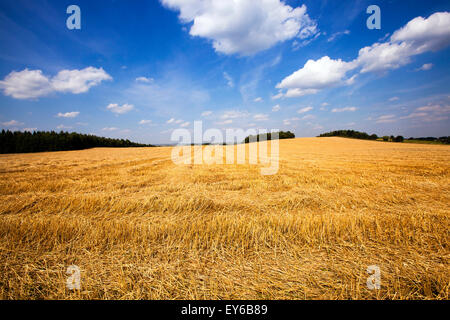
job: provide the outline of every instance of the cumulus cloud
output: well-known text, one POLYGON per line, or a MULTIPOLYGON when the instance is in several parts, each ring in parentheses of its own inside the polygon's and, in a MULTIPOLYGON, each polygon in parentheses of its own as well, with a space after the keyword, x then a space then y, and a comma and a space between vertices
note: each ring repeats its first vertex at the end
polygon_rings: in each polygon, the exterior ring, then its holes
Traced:
POLYGON ((411 57, 429 51, 436 51, 446 47, 450 44, 450 12, 438 12, 433 14, 426 19, 422 17, 415 18, 408 22, 407 25, 396 31, 392 35, 389 42, 383 43, 376 43, 369 47, 362 48, 359 53, 358 62, 362 67, 361 73, 372 71, 382 71, 392 69, 396 69, 411 62, 411 57))
POLYGON ((181 124, 180 123, 180 127, 185 127, 189 126, 190 122, 185 122, 181 124))
POLYGON ((407 23, 408 24, 394 33, 391 38, 391 42, 407 42, 411 44, 414 49, 414 53, 417 54, 429 51, 436 51, 446 47, 450 44, 450 12, 438 12, 433 14, 427 19, 421 17, 417 17, 407 23))
POLYGON ((62 92, 70 92, 76 94, 87 92, 90 88, 97 85, 102 81, 107 80, 112 80, 111 76, 106 73, 102 68, 87 67, 87 68, 80 70, 63 70, 58 73, 52 80, 52 86, 55 91, 62 92))
POLYGON ((254 102, 261 102, 264 100, 260 97, 258 97, 254 99, 254 102))
POLYGON ((416 69, 416 71, 427 71, 431 69, 432 69, 433 65, 432 63, 428 63, 424 64, 419 68, 416 69))
POLYGON ((0 87, 3 91, 5 95, 10 96, 16 99, 34 99, 48 95, 54 92, 68 92, 76 94, 87 92, 90 88, 99 84, 105 80, 110 80, 113 78, 101 68, 88 67, 81 70, 61 70, 58 74, 51 78, 43 74, 41 70, 33 70, 25 69, 19 72, 13 71, 4 78, 0 83, 0 87))
POLYGON ((2 122, 1 124, 6 127, 9 127, 20 126, 24 124, 20 122, 15 120, 13 120, 6 122, 2 122))
POLYGON ((300 114, 305 113, 310 111, 314 108, 310 106, 302 108, 296 111, 300 114))
POLYGON ((310 37, 318 32, 316 23, 306 13, 307 9, 305 5, 294 8, 279 0, 260 0, 256 6, 253 0, 230 1, 216 0, 159 0, 168 8, 178 11, 180 20, 184 23, 192 23, 189 33, 193 36, 197 36, 211 40, 214 48, 218 53, 231 54, 251 55, 269 48, 278 43, 297 37, 303 39, 310 37))
POLYGON ((355 107, 346 107, 342 108, 334 108, 330 111, 334 113, 345 112, 353 112, 357 110, 357 108, 355 107))
POLYGON ((118 114, 124 114, 134 109, 134 106, 130 104, 124 104, 121 106, 120 106, 117 104, 109 104, 106 108, 112 112, 118 114))
POLYGON ((212 113, 212 111, 205 111, 201 113, 201 116, 204 117, 210 116, 212 113))
POLYGON ((281 106, 278 104, 272 107, 272 112, 279 112, 277 111, 281 110, 281 106))
MULTIPOLYGON (((348 85, 353 83, 357 76, 358 72, 350 76, 346 74, 359 68, 359 73, 376 72, 383 72, 399 68, 410 63, 413 56, 430 51, 436 51, 450 45, 450 12, 437 12, 426 18, 418 17, 410 21, 402 28, 393 33, 389 40, 383 43, 378 42, 359 50, 358 57, 352 61, 346 62, 339 59, 331 59, 327 55, 317 60, 309 60, 302 68, 283 79, 276 87, 281 90, 275 97, 298 97, 310 94, 315 94, 323 89, 343 85, 348 85)), ((425 70, 432 66, 424 66, 425 70)))
POLYGON ((398 101, 399 99, 399 97, 395 96, 390 98, 389 99, 390 102, 398 101))
POLYGON ((295 72, 281 81, 276 87, 280 89, 288 89, 284 96, 289 97, 298 97, 309 94, 315 94, 320 90, 329 87, 345 84, 351 84, 355 77, 346 78, 346 73, 355 68, 355 64, 352 62, 345 62, 340 59, 334 60, 327 56, 325 56, 318 60, 308 60, 304 66, 304 67, 295 72))
POLYGON ((77 117, 80 113, 81 112, 68 112, 66 113, 59 113, 58 112, 57 117, 62 118, 73 118, 77 117))
POLYGON ((142 125, 149 124, 153 121, 151 120, 146 120, 144 119, 140 121, 139 124, 142 125))
POLYGON ((372 45, 361 49, 358 57, 357 62, 362 68, 360 73, 389 70, 390 69, 396 69, 411 62, 410 58, 412 50, 411 44, 406 42, 398 43, 393 43, 388 42, 384 43, 376 43, 372 45))

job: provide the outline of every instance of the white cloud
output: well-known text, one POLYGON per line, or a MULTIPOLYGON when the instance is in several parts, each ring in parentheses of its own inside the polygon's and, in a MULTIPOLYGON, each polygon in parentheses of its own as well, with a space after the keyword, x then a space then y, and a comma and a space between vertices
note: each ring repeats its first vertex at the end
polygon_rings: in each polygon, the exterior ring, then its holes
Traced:
POLYGON ((329 106, 329 103, 325 102, 320 105, 323 107, 329 106))
POLYGON ((176 119, 172 118, 170 119, 165 123, 169 124, 174 122, 175 120, 176 119))
POLYGON ((25 69, 19 72, 13 71, 4 78, 0 83, 0 87, 3 91, 5 95, 10 96, 16 99, 33 99, 49 95, 54 92, 70 92, 76 94, 87 92, 90 88, 99 84, 103 81, 113 79, 101 68, 88 67, 81 70, 62 70, 54 77, 50 78, 43 74, 41 70, 33 70, 25 69))
POLYGON ((418 111, 425 111, 430 112, 428 111, 435 112, 441 114, 446 113, 450 113, 450 105, 443 106, 439 105, 429 105, 421 107, 420 107, 415 110, 418 111))
POLYGON ((70 92, 76 94, 87 92, 91 87, 98 85, 102 81, 106 80, 110 80, 113 78, 108 74, 101 68, 88 67, 81 70, 63 70, 58 73, 52 80, 52 86, 55 91, 62 92, 70 92))
POLYGON ((389 101, 394 102, 394 101, 398 101, 399 99, 399 97, 395 96, 390 98, 389 97, 389 101))
POLYGON ((387 42, 385 43, 376 43, 369 47, 362 48, 359 52, 358 60, 358 65, 362 65, 361 73, 380 71, 391 69, 396 69, 411 62, 410 58, 412 49, 410 44, 405 42, 399 43, 393 43, 387 42))
POLYGON ((24 124, 20 122, 15 120, 10 120, 12 121, 4 122, 0 123, 4 126, 9 127, 17 126, 21 126, 24 124))
POLYGON ((280 99, 284 97, 283 91, 282 93, 280 89, 280 92, 278 94, 274 95, 271 96, 271 99, 274 100, 280 99))
POLYGON ((210 116, 212 113, 212 111, 205 111, 201 113, 201 116, 204 117, 210 116))
POLYGON ((349 35, 350 33, 349 29, 341 32, 337 32, 333 34, 329 37, 327 41, 330 42, 334 41, 337 38, 342 35, 349 35))
POLYGON ((113 131, 117 131, 119 129, 115 127, 106 127, 101 130, 103 131, 107 131, 109 132, 113 131))
POLYGON ((304 120, 308 120, 315 119, 315 116, 310 114, 304 116, 300 119, 304 120))
POLYGON ((151 83, 155 80, 153 78, 149 78, 141 76, 142 77, 137 77, 135 81, 138 82, 147 83, 151 83))
POLYGON ((436 105, 428 104, 430 105, 420 107, 415 109, 415 111, 406 116, 400 118, 403 119, 411 119, 417 121, 426 122, 430 122, 446 120, 448 119, 448 114, 450 114, 450 105, 436 105))
POLYGON ((27 132, 33 132, 37 130, 37 128, 24 128, 20 131, 27 132))
POLYGON ((432 63, 428 63, 424 64, 419 68, 416 69, 416 71, 427 71, 431 69, 432 69, 433 65, 432 63))
POLYGON ((381 116, 376 119, 376 123, 391 123, 396 121, 395 117, 396 116, 391 114, 389 115, 385 115, 381 116))
POLYGON ((407 25, 395 32, 387 42, 381 43, 375 43, 359 50, 358 58, 350 62, 345 62, 340 59, 334 60, 326 56, 318 60, 310 60, 300 69, 281 81, 276 88, 288 90, 284 94, 282 90, 275 98, 286 97, 298 97, 309 94, 314 94, 325 88, 333 87, 339 85, 352 84, 356 78, 357 74, 347 79, 347 72, 360 68, 360 73, 375 72, 380 72, 399 68, 411 62, 411 57, 429 51, 436 51, 450 45, 450 12, 436 12, 426 19, 419 17, 409 21, 407 25))
POLYGON ((130 104, 124 104, 121 106, 120 106, 117 104, 109 104, 107 107, 107 109, 114 113, 119 114, 124 114, 134 109, 134 106, 130 104))
POLYGON ((5 95, 10 96, 17 99, 31 99, 36 98, 47 95, 52 92, 52 88, 49 79, 43 75, 41 70, 30 70, 26 69, 19 72, 14 71, 7 75, 3 81, 0 81, 0 87, 3 91, 5 95))
POLYGON ((80 113, 81 112, 68 112, 66 113, 59 113, 58 112, 57 117, 62 118, 73 118, 77 117, 80 113))
POLYGON ((224 75, 225 80, 227 80, 227 85, 230 87, 234 87, 234 83, 232 78, 231 77, 227 72, 223 72, 223 77, 224 75))
POLYGON ((190 122, 185 122, 181 124, 180 123, 180 127, 185 127, 189 126, 190 122))
POLYGON ((391 37, 389 42, 383 43, 376 43, 369 47, 362 48, 359 53, 358 59, 358 64, 362 66, 361 72, 383 71, 385 70, 396 69, 411 62, 411 57, 429 51, 436 51, 450 45, 450 12, 438 12, 433 14, 427 19, 420 17, 415 18, 407 23, 407 25, 395 32, 391 37))
POLYGON ((341 112, 353 112, 357 110, 357 108, 355 107, 346 107, 342 108, 335 108, 330 111, 334 113, 341 112))
POLYGON ((227 119, 229 120, 225 120, 220 122, 215 122, 215 124, 219 125, 223 125, 230 124, 234 121, 230 119, 227 119))
POLYGON ((258 97, 254 99, 254 102, 261 102, 264 100, 260 97, 258 97))
POLYGON ((279 112, 277 111, 281 110, 281 106, 278 104, 272 107, 272 112, 279 112))
POLYGON ((339 85, 350 84, 354 81, 354 77, 347 79, 345 74, 349 71, 355 68, 355 64, 351 62, 345 62, 340 59, 336 60, 330 59, 327 55, 318 60, 308 60, 303 67, 281 81, 276 87, 280 89, 287 89, 285 96, 288 97, 297 97, 309 94, 314 94, 322 89, 339 85))
POLYGON ((304 113, 308 112, 314 109, 312 108, 314 107, 309 106, 307 107, 302 108, 298 110, 297 109, 297 113, 301 114, 304 113))
POLYGON ((180 12, 179 17, 183 23, 192 23, 189 33, 193 36, 198 36, 211 40, 214 48, 218 53, 250 55, 269 48, 278 43, 297 37, 302 39, 307 38, 317 33, 317 27, 315 22, 308 17, 306 6, 293 8, 279 0, 264 0, 255 4, 254 0, 229 1, 217 0, 210 0, 206 1, 200 0, 160 0, 163 4, 169 8, 180 12))
POLYGON ((144 120, 146 119, 142 120, 138 123, 141 125, 149 124, 153 121, 151 120, 144 120))
POLYGON ((220 117, 223 119, 228 119, 243 118, 248 116, 249 115, 248 112, 244 111, 239 111, 233 110, 231 111, 227 111, 220 117))
POLYGON ((61 124, 56 127, 56 128, 60 130, 67 129, 72 129, 72 127, 70 126, 66 126, 62 124, 61 124))
POLYGON ((268 119, 268 115, 266 114, 255 114, 253 117, 254 120, 259 121, 267 121, 268 119))
POLYGON ((412 113, 407 116, 401 117, 401 119, 406 119, 417 118, 426 117, 428 114, 424 112, 414 112, 412 113))
POLYGON ((407 25, 393 33, 391 40, 393 42, 409 42, 414 49, 414 55, 428 51, 436 51, 450 45, 450 12, 438 12, 433 14, 426 19, 422 17, 417 17, 407 23, 407 25))

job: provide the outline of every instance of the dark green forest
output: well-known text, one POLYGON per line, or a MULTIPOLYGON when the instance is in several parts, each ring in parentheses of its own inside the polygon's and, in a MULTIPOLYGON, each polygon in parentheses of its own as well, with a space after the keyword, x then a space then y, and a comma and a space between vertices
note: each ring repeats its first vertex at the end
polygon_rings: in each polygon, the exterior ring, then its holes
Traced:
POLYGON ((53 131, 50 132, 44 131, 27 132, 15 131, 14 132, 2 130, 0 137, 0 154, 11 153, 27 153, 34 152, 57 151, 78 150, 99 147, 149 147, 153 145, 135 143, 128 140, 107 138, 84 134, 64 132, 62 131, 58 133, 53 131))
MULTIPOLYGON (((254 135, 246 137, 244 141, 245 143, 249 143, 251 139, 252 142, 257 141, 261 141, 272 140, 272 137, 271 133, 266 133, 268 134, 262 134, 255 136, 254 135)), ((285 132, 281 131, 279 133, 278 131, 279 137, 279 139, 288 139, 295 138, 295 134, 289 131, 285 132)))

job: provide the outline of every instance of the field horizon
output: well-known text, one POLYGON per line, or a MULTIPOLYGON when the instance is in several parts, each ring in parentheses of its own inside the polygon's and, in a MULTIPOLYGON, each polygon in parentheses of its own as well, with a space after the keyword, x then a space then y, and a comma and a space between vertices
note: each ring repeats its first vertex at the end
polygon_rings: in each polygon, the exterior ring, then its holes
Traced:
POLYGON ((279 173, 269 176, 260 175, 259 165, 175 165, 171 159, 171 147, 129 148, 99 148, 83 150, 0 155, 0 299, 448 299, 450 284, 448 238, 450 191, 450 147, 442 145, 388 143, 341 138, 297 138, 280 140, 279 173), (66 289, 67 267, 77 265, 81 272, 81 290, 66 289), (366 282, 369 275, 366 270, 371 265, 379 266, 381 273, 381 289, 369 291, 366 282))

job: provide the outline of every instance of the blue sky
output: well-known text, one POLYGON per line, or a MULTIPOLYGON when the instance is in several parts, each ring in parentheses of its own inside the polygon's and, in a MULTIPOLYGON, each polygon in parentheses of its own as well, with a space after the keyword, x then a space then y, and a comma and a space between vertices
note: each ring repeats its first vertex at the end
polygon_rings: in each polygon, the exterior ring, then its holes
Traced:
POLYGON ((353 129, 381 135, 428 136, 450 135, 450 3, 446 1, 301 1, 253 0, 226 2, 216 0, 106 1, 48 1, 2 0, 0 7, 0 128, 15 130, 65 130, 133 140, 148 143, 169 143, 172 130, 181 127, 192 129, 194 120, 203 120, 205 128, 251 128, 291 130, 299 137, 315 136, 323 132, 339 129, 353 129), (67 6, 77 4, 81 10, 81 30, 69 30, 66 26, 67 6), (368 30, 366 8, 373 3, 381 8, 381 30, 368 30))

